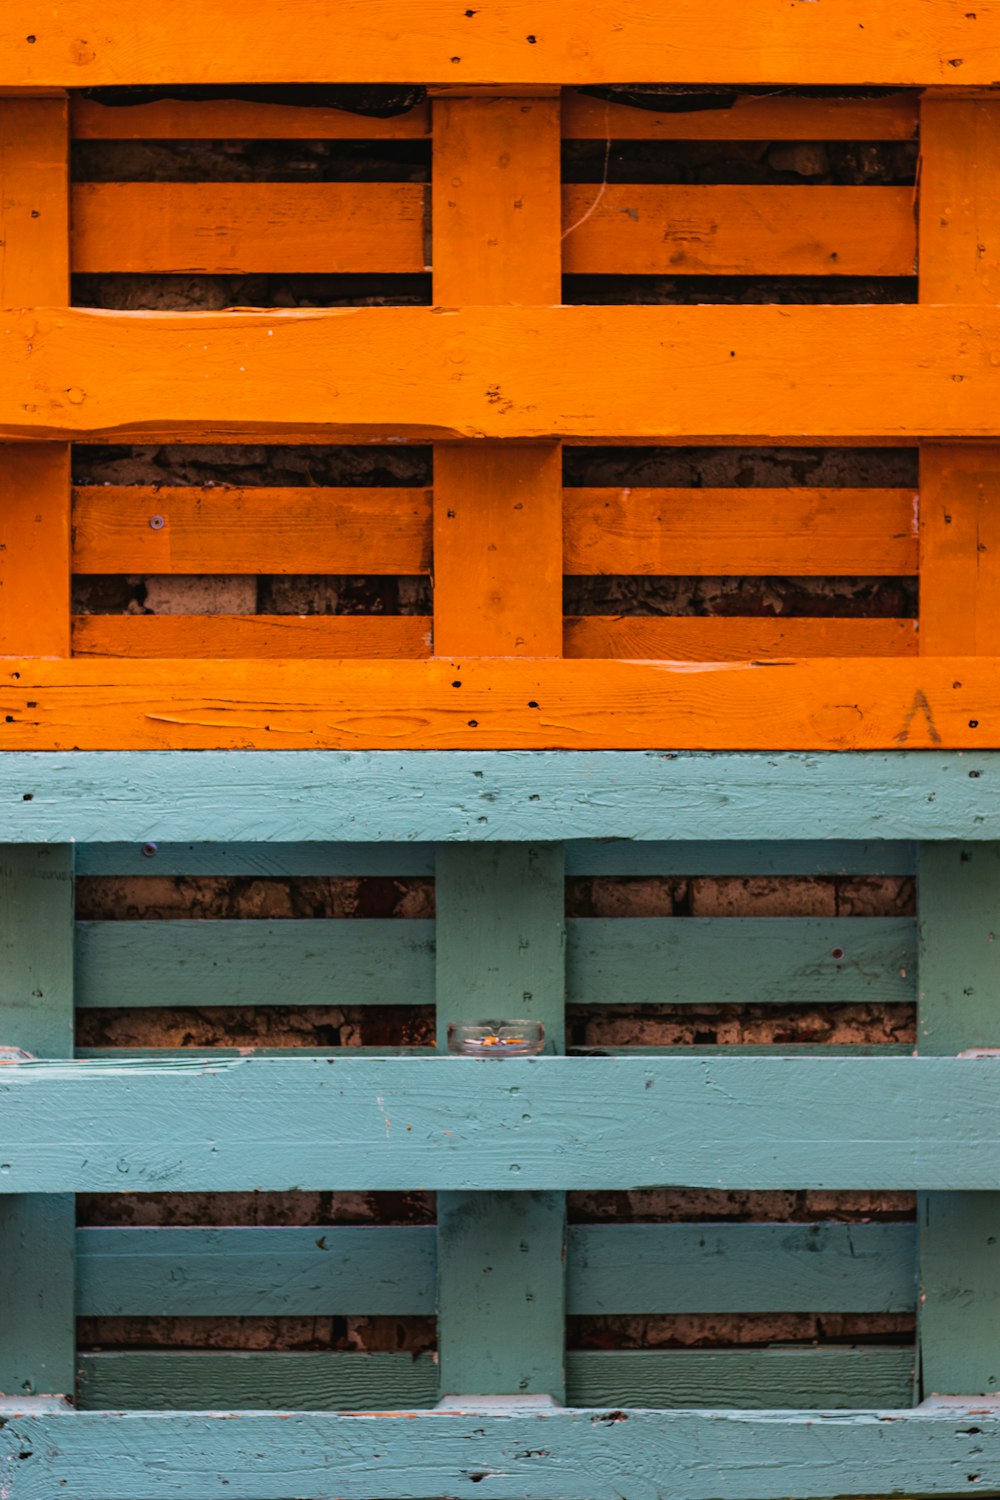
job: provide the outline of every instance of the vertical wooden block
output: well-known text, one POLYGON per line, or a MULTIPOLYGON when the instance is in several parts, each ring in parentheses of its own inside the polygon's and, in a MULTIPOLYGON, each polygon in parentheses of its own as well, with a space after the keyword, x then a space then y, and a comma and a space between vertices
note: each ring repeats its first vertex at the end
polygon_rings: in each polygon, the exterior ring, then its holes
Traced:
MULTIPOLYGON (((922 655, 995 653, 1000 623, 1000 451, 994 445, 921 444, 919 642, 922 655)), ((929 91, 922 101, 919 212, 919 280, 921 301, 929 303, 994 303, 1000 293, 1000 101, 950 97, 929 91)), ((940 1054, 1000 1045, 1000 1025, 990 1001, 1000 975, 1000 950, 994 940, 1000 908, 1000 852, 994 845, 924 845, 920 858, 919 1051, 940 1054)), ((921 1194, 918 1204, 922 1290, 919 1321, 922 1393, 994 1395, 1000 1388, 1000 1194, 921 1194)))
MULTIPOLYGON (((73 853, 68 846, 7 846, 0 849, 0 1044, 48 1057, 70 1057, 73 1053, 73 853)), ((74 1263, 75 1199, 71 1196, 20 1195, 0 1198, 0 1393, 7 1395, 72 1395, 74 1390, 74 1263)))
MULTIPOLYGON (((434 651, 443 656, 484 655, 558 656, 562 654, 562 493, 561 448, 558 444, 532 446, 485 442, 458 446, 436 445, 434 463, 434 651)), ((511 99, 457 98, 435 101, 432 194, 434 297, 438 305, 543 304, 561 301, 560 108, 558 98, 511 99)))
MULTIPOLYGON (((70 448, 64 444, 0 445, 0 653, 33 656, 65 656, 70 654, 70 448)), ((69 142, 67 101, 64 97, 0 99, 0 307, 65 306, 69 300, 69 142)))
MULTIPOLYGON (((952 1055, 970 1048, 1000 1046, 996 997, 1000 983, 1000 845, 941 843, 921 846, 919 869, 920 917, 918 1045, 920 1053, 952 1055)), ((931 1193, 921 1195, 919 1207, 921 1280, 920 1335, 923 1394, 994 1395, 1000 1392, 1000 1202, 994 1193, 931 1193)), ((968 1068, 1000 1068, 999 1059, 968 1060, 968 1068)))
MULTIPOLYGON (((439 1349, 442 1391, 449 1394, 544 1395, 565 1399, 565 1198, 560 1194, 518 1192, 514 1182, 510 1193, 442 1193, 438 1195, 439 1349)), ((562 845, 453 845, 437 846, 437 1031, 440 1051, 445 1049, 449 1020, 533 1018, 545 1023, 547 1051, 564 1050, 565 976, 564 865, 562 845)), ((454 1058, 454 1067, 507 1067, 506 1061, 454 1058)))

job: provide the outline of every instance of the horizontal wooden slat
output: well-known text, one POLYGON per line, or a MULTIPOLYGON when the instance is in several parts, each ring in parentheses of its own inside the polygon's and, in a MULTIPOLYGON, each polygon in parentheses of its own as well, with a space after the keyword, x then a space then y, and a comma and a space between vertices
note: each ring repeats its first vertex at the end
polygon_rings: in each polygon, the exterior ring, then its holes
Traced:
MULTIPOLYGON (((564 137, 604 140, 609 133, 616 139, 823 140, 903 140, 915 137, 917 129, 917 101, 912 92, 872 99, 819 99, 789 95, 742 96, 731 109, 712 108, 689 112, 658 112, 600 100, 569 90, 563 97, 562 128, 564 137)), ((261 104, 238 100, 188 101, 166 99, 149 104, 111 108, 91 99, 77 97, 72 104, 72 132, 77 139, 409 139, 430 135, 430 110, 422 103, 405 113, 384 119, 334 109, 261 104)))
POLYGON ((789 94, 747 95, 737 98, 732 107, 662 112, 604 100, 567 89, 562 100, 562 130, 566 138, 633 140, 785 140, 806 141, 829 140, 907 140, 917 136, 918 110, 916 94, 902 93, 874 99, 842 99, 799 97, 789 94))
POLYGON ((266 488, 96 486, 75 488, 73 500, 73 566, 76 573, 237 574, 427 574, 431 564, 431 490, 418 488, 266 488))
POLYGON ((790 1004, 869 1001, 875 1003, 903 1002, 915 998, 916 925, 908 918, 664 918, 574 919, 567 928, 567 980, 569 1001, 586 1004, 790 1004))
POLYGON ((563 188, 564 270, 567 274, 751 275, 762 276, 913 276, 916 268, 916 227, 913 211, 913 189, 906 187, 783 186, 732 184, 712 185, 582 184, 563 188))
POLYGON ((799 1500, 824 1500, 885 1494, 948 1497, 966 1493, 975 1473, 978 1494, 1000 1489, 1000 1419, 990 1404, 972 1397, 952 1403, 854 1412, 639 1411, 622 1420, 616 1410, 398 1412, 351 1416, 330 1412, 229 1415, 225 1409, 202 1413, 82 1412, 45 1403, 34 1412, 24 1398, 5 1406, 10 1415, 0 1434, 0 1460, 9 1476, 12 1500, 46 1500, 63 1492, 79 1500, 253 1500, 287 1500, 291 1488, 316 1500, 480 1500, 485 1481, 494 1500, 547 1500, 557 1491, 562 1500, 617 1500, 626 1475, 629 1500, 657 1500, 680 1493, 692 1500, 786 1500, 791 1488, 799 1500))
POLYGON ((137 139, 167 140, 172 139, 350 139, 373 140, 422 138, 430 135, 430 109, 425 102, 402 114, 383 119, 331 108, 262 104, 236 99, 228 100, 190 101, 165 99, 146 104, 110 107, 78 95, 71 101, 71 131, 76 139, 126 140, 137 139))
MULTIPOLYGON (((434 875, 435 853, 433 845, 417 843, 293 843, 271 846, 259 843, 199 844, 140 843, 83 844, 76 850, 75 867, 76 876, 162 876, 185 875, 234 876, 249 875, 262 878, 309 876, 344 877, 428 877, 434 875)), ((886 850, 886 859, 909 859, 906 872, 913 873, 915 857, 908 851, 881 844, 871 847, 857 846, 860 874, 875 850, 886 850)), ((807 846, 819 861, 824 860, 823 844, 807 846)), ((846 858, 831 847, 830 860, 846 858)), ((809 858, 804 853, 790 858, 809 858)))
MULTIPOLYGON (((568 1402, 575 1406, 658 1407, 714 1406, 753 1409, 805 1404, 833 1409, 859 1406, 903 1406, 912 1393, 914 1358, 913 1348, 789 1348, 605 1352, 569 1350, 566 1357, 568 1402)), ((209 1409, 229 1408, 362 1411, 377 1407, 427 1408, 436 1402, 437 1366, 429 1356, 344 1354, 108 1353, 81 1355, 78 1399, 82 1408, 209 1409)))
POLYGON ((914 575, 918 565, 918 496, 913 489, 725 489, 571 488, 564 490, 564 571, 573 575, 615 574, 711 576, 726 575, 914 575))
POLYGON ((294 182, 129 182, 76 184, 72 192, 71 265, 77 273, 408 273, 424 271, 424 214, 427 188, 413 183, 294 182))
MULTIPOLYGON (((435 1309, 436 1232, 433 1227, 334 1226, 327 1227, 207 1228, 90 1228, 77 1230, 77 1314, 83 1316, 236 1316, 433 1315, 435 1309)), ((880 1269, 885 1256, 870 1257, 880 1269)))
POLYGON ((408 435, 438 439, 592 437, 776 440, 791 432, 817 440, 838 437, 994 437, 1000 434, 1000 311, 991 306, 729 306, 444 308, 387 307, 227 313, 139 313, 71 309, 5 313, 0 321, 0 438, 100 437, 148 442, 171 435, 217 433, 263 436, 364 433, 371 439, 408 435), (628 349, 629 380, 621 379, 620 361, 605 352, 628 349))
POLYGON ((951 748, 977 750, 1000 746, 1000 679, 994 658, 853 658, 721 663, 474 658, 467 661, 273 661, 121 660, 111 670, 102 659, 5 659, 0 674, 0 750, 124 749, 642 749, 658 745, 697 750, 951 748))
POLYGON ((252 1057, 214 1062, 23 1062, 5 1068, 0 1087, 1 1193, 280 1190, 408 1191, 418 1187, 448 1190, 617 1190, 671 1184, 739 1189, 999 1190, 1000 1169, 994 1144, 1000 1125, 1000 1068, 995 1061, 948 1058, 636 1058, 546 1057, 489 1064, 451 1057, 285 1059, 252 1057))
POLYGON ((44 15, 44 26, 30 0, 8 0, 0 26, 1 84, 17 86, 259 82, 398 82, 404 78, 445 84, 612 83, 627 79, 669 78, 677 83, 975 85, 993 83, 1000 18, 992 7, 969 12, 966 0, 868 0, 862 13, 847 0, 807 9, 766 0, 749 9, 738 0, 726 0, 708 14, 698 0, 677 0, 667 9, 600 5, 583 16, 571 0, 553 0, 542 17, 529 0, 510 0, 466 15, 465 9, 434 0, 416 18, 401 0, 344 0, 333 29, 321 7, 286 0, 257 15, 251 33, 238 0, 216 0, 211 44, 207 46, 200 0, 177 0, 167 9, 137 9, 131 0, 58 0, 44 15))
POLYGON ((209 921, 205 920, 80 922, 75 930, 76 1000, 79 1007, 274 1004, 344 1005, 431 1004, 434 998, 434 923, 428 920, 385 919, 209 921))
POLYGON ((1000 839, 1000 754, 893 751, 849 755, 783 752, 702 754, 678 752, 354 752, 326 753, 204 752, 23 753, 0 757, 0 842, 108 843, 193 840, 199 843, 258 840, 273 850, 295 839, 310 845, 348 838, 402 846, 423 840, 524 841, 579 839, 663 841, 676 846, 709 839, 729 844, 801 838, 804 829, 819 842, 843 840, 1000 839))
POLYGON ((870 618, 637 616, 568 616, 564 623, 564 656, 571 658, 607 658, 639 660, 710 661, 736 661, 797 657, 883 657, 916 656, 918 651, 917 621, 912 619, 870 618))
MULTIPOLYGON (((572 840, 565 849, 568 876, 823 875, 867 875, 914 876, 916 868, 915 848, 908 843, 785 840, 733 843, 702 841, 684 844, 645 843, 625 838, 596 841, 572 840)), ((82 843, 76 851, 75 868, 78 876, 109 875, 189 875, 281 877, 296 876, 412 877, 434 875, 434 848, 426 844, 295 843, 275 845, 231 842, 219 844, 82 843)))
MULTIPOLYGON (((281 1004, 396 1005, 433 1003, 434 922, 402 919, 210 921, 89 921, 76 924, 76 1000, 79 1007, 268 1004, 280 996, 281 1004)), ((887 1003, 911 1000, 915 992, 915 924, 908 918, 728 918, 570 919, 567 930, 568 1000, 585 1004, 783 1004, 871 1001, 887 1003)))
POLYGON ((355 615, 347 616, 236 615, 76 615, 72 623, 72 649, 75 656, 136 658, 201 657, 216 659, 249 658, 424 659, 431 651, 432 625, 431 617, 355 615))
MULTIPOLYGON (((435 1228, 336 1227, 147 1228, 89 1228, 77 1230, 77 1312, 83 1316, 328 1316, 338 1314, 430 1315, 435 1309, 436 1237, 435 1228)), ((913 1224, 760 1224, 571 1225, 567 1259, 567 1310, 571 1315, 792 1312, 900 1312, 913 1310, 916 1298, 916 1232, 913 1224)))

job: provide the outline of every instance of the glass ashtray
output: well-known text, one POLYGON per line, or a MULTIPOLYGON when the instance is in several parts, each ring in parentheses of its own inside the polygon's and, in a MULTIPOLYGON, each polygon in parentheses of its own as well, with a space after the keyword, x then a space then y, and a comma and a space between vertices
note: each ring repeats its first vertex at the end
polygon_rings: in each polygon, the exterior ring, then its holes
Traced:
POLYGON ((448 1024, 447 1033, 448 1051, 456 1055, 494 1059, 515 1056, 537 1056, 544 1049, 544 1024, 536 1020, 515 1019, 502 1021, 466 1022, 452 1022, 448 1024))

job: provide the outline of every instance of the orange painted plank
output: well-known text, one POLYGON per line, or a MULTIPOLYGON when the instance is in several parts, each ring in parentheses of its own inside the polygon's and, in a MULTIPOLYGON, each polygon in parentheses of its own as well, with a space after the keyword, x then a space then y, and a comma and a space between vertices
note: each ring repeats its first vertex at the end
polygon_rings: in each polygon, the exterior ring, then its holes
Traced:
POLYGON ((1000 309, 995 307, 865 306, 715 306, 644 307, 356 308, 321 311, 183 314, 48 310, 0 315, 0 437, 132 436, 151 442, 156 436, 245 432, 249 435, 366 432, 370 440, 409 434, 456 442, 484 436, 518 439, 652 437, 778 439, 781 435, 980 438, 1000 436, 1000 309))
POLYGON ((567 273, 906 276, 915 273, 916 245, 912 189, 904 187, 709 185, 584 185, 567 186, 563 193, 563 219, 568 233, 564 243, 564 269, 567 273))
POLYGON ((73 617, 73 656, 136 658, 178 657, 237 658, 402 658, 419 659, 428 657, 431 645, 431 619, 414 616, 275 616, 177 615, 78 615, 73 617))
POLYGON ((724 575, 903 575, 917 573, 918 495, 911 489, 717 489, 575 488, 564 491, 564 569, 567 574, 724 575))
POLYGON ((438 654, 506 656, 559 656, 562 649, 562 461, 557 446, 438 446, 435 451, 434 560, 435 643, 438 654))
POLYGON ((433 215, 434 297, 439 306, 561 302, 560 227, 560 138, 558 99, 474 99, 436 99, 433 108, 433 215))
POLYGON ((116 272, 296 273, 417 272, 425 270, 424 231, 425 185, 406 183, 89 183, 73 187, 73 271, 91 273, 116 272))
POLYGON ((730 109, 702 109, 692 112, 660 112, 603 100, 568 90, 563 98, 563 133, 566 138, 632 140, 854 140, 863 141, 912 139, 918 131, 918 99, 915 93, 901 93, 877 99, 820 99, 783 94, 739 97, 730 109))
MULTIPOLYGON (((0 448, 0 650, 35 655, 68 655, 70 640, 70 470, 68 445, 31 446, 20 449, 0 448)), ((0 296, 7 307, 66 302, 69 298, 68 201, 69 136, 66 99, 0 99, 0 296)))
POLYGON ((210 35, 206 30, 204 0, 171 0, 171 5, 137 5, 134 0, 51 0, 41 9, 34 0, 7 0, 0 16, 0 84, 90 87, 103 84, 338 81, 397 82, 402 79, 447 83, 602 83, 666 77, 676 82, 756 84, 992 84, 1000 41, 1000 11, 991 0, 888 0, 826 0, 816 5, 783 0, 722 0, 708 8, 699 0, 672 0, 670 6, 606 0, 582 8, 575 0, 549 0, 543 8, 528 0, 500 0, 473 8, 447 0, 425 0, 417 11, 405 0, 339 0, 333 25, 329 7, 310 0, 278 0, 254 9, 250 25, 244 0, 213 0, 210 35))
POLYGON ((233 574, 300 574, 305 573, 424 574, 430 571, 431 490, 414 488, 303 488, 299 489, 96 486, 75 489, 73 570, 78 573, 233 574))
POLYGON ((263 104, 240 100, 183 101, 165 99, 147 104, 110 107, 79 96, 72 101, 71 120, 74 139, 131 139, 346 139, 375 140, 424 138, 430 134, 430 112, 427 104, 418 105, 406 113, 385 119, 351 113, 341 109, 263 104))
POLYGON ((10 658, 0 664, 0 749, 345 748, 359 749, 494 748, 642 749, 651 746, 692 749, 773 749, 1000 748, 1000 672, 996 658, 915 658, 811 659, 770 665, 480 659, 375 662, 259 661, 121 661, 111 670, 105 660, 81 658, 66 662, 10 658))
MULTIPOLYGON (((562 648, 562 463, 560 447, 480 446, 436 447, 434 461, 434 630, 439 653, 558 657, 562 648)), ((488 304, 561 302, 560 203, 560 118, 558 98, 472 99, 434 100, 433 210, 434 298, 439 305, 459 304, 471 297, 488 304)), ((504 405, 499 388, 486 399, 504 405)), ((461 380, 464 356, 454 366, 461 380)))
POLYGON ((611 658, 641 660, 727 661, 769 658, 814 657, 884 657, 909 656, 917 654, 917 628, 914 620, 885 618, 867 619, 820 618, 568 616, 565 622, 565 656, 576 658, 611 658))
MULTIPOLYGON (((1000 457, 996 448, 981 445, 947 446, 929 443, 921 445, 921 547, 920 591, 921 651, 928 654, 992 652, 1000 635, 1000 457)), ((923 302, 961 300, 992 307, 1000 297, 1000 102, 928 98, 921 107, 922 155, 920 206, 920 295, 923 302)))
POLYGON ((994 653, 1000 640, 1000 452, 996 445, 920 445, 921 478, 920 593, 921 649, 926 654, 938 655, 959 650, 968 655, 994 653))

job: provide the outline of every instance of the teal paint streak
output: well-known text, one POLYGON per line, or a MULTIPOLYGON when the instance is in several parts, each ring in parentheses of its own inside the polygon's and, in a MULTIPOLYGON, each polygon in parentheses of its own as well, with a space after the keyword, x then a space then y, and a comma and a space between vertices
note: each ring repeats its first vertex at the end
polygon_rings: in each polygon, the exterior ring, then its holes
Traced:
POLYGON ((302 1189, 389 1190, 596 1190, 680 1184, 741 1188, 1000 1189, 1000 1070, 994 1062, 941 1058, 537 1058, 497 1062, 450 1058, 247 1059, 215 1063, 99 1062, 23 1063, 0 1074, 0 1138, 4 1143, 0 1192, 302 1189))
MULTIPOLYGON (((535 918, 536 893, 524 887, 526 927, 498 905, 463 928, 469 935, 467 961, 441 1011, 441 1021, 536 1011, 551 972, 559 994, 559 1012, 547 1016, 548 1033, 561 1047, 564 982, 570 1003, 777 1004, 881 1002, 902 1004, 915 998, 916 925, 907 918, 738 918, 564 919, 561 880, 548 917, 535 918), (486 948, 502 946, 511 921, 512 969, 500 988, 498 958, 489 958, 486 948), (534 976, 538 940, 548 942, 547 973, 534 976)), ((434 1002, 435 922, 409 919, 319 920, 255 920, 87 921, 77 925, 76 964, 77 1005, 81 1007, 291 1004, 382 1005, 429 1004, 434 1002)), ((448 904, 439 880, 437 905, 448 904)), ((450 859, 469 850, 453 846, 450 859)))
MULTIPOLYGON (((77 1313, 83 1316, 235 1316, 426 1315, 434 1312, 436 1292, 436 1230, 432 1227, 268 1227, 209 1228, 137 1227, 82 1228, 77 1231, 77 1313)), ((718 1312, 912 1312, 916 1302, 916 1226, 910 1223, 735 1223, 574 1225, 568 1231, 567 1310, 570 1314, 664 1314, 718 1312)))
MULTIPOLYGON (((1000 1016, 996 1007, 1000 981, 1000 846, 939 845, 922 847, 918 885, 921 941, 917 1044, 921 1053, 948 1055, 973 1047, 1000 1047, 1000 1016)), ((978 1195, 944 1192, 926 1195, 918 1205, 922 1292, 920 1327, 922 1384, 926 1393, 981 1393, 995 1396, 1000 1390, 1000 1194, 978 1195)))
POLYGON ((15 842, 327 842, 334 840, 385 842, 605 839, 684 842, 801 839, 831 840, 1000 839, 1000 752, 699 753, 655 752, 186 752, 12 753, 0 757, 0 839, 15 842))
MULTIPOLYGON (((73 859, 70 847, 28 847, 0 849, 0 1043, 38 1054, 69 1055, 73 1046, 73 859)), ((69 1394, 73 1393, 75 1340, 73 1267, 75 1208, 73 1198, 39 1196, 29 1183, 21 1196, 0 1200, 0 1391, 12 1394, 69 1394)))
MULTIPOLYGON (((442 1393, 548 1394, 561 1401, 565 1398, 565 1199, 561 1193, 505 1192, 441 1192, 438 1197, 438 1332, 442 1393)), ((437 970, 437 1035, 439 1048, 445 1047, 449 1021, 489 1019, 532 1019, 544 1023, 546 1052, 562 1053, 565 1045, 565 878, 562 846, 526 844, 476 845, 439 845, 436 858, 437 970)), ((511 1059, 471 1063, 490 1070, 502 1087, 511 1059)), ((451 1057, 444 1060, 453 1072, 439 1075, 444 1089, 471 1060, 451 1057)), ((497 1185, 505 1189, 519 1185, 509 1179, 497 1185)), ((527 1107, 520 1114, 522 1124, 531 1119, 527 1107)))
POLYGON ((0 1433, 0 1469, 10 1500, 48 1500, 63 1492, 78 1500, 282 1500, 293 1494, 324 1500, 483 1500, 483 1487, 491 1500, 618 1500, 627 1484, 628 1500, 748 1500, 832 1500, 836 1497, 992 1495, 1000 1491, 1000 1423, 995 1415, 948 1408, 942 1411, 870 1413, 661 1411, 632 1413, 624 1420, 604 1409, 525 1415, 400 1414, 344 1416, 331 1412, 227 1416, 223 1413, 60 1413, 12 1416, 0 1433))

